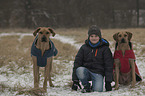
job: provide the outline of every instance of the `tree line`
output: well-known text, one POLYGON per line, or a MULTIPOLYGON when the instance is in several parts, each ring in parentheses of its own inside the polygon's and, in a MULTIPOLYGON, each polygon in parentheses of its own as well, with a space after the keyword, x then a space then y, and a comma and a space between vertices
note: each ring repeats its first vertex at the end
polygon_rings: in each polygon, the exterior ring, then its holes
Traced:
POLYGON ((18 28, 34 28, 40 26, 50 26, 58 28, 62 27, 66 28, 77 27, 84 27, 89 26, 93 24, 97 24, 99 26, 103 28, 121 28, 132 27, 136 27, 140 26, 141 27, 145 26, 145 0, 0 0, 0 28, 9 28, 13 27, 18 28))

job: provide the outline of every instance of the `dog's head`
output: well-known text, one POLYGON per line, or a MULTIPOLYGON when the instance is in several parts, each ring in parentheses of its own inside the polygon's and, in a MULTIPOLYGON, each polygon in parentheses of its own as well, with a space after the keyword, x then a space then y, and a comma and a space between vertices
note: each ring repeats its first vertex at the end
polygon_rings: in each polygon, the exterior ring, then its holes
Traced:
POLYGON ((38 27, 33 33, 34 36, 36 36, 38 32, 38 39, 41 39, 41 42, 47 42, 49 39, 51 33, 54 38, 55 34, 55 33, 52 28, 48 27, 38 27))
POLYGON ((114 40, 119 43, 127 43, 131 40, 132 36, 132 33, 130 32, 117 32, 119 33, 115 33, 113 36, 114 40))

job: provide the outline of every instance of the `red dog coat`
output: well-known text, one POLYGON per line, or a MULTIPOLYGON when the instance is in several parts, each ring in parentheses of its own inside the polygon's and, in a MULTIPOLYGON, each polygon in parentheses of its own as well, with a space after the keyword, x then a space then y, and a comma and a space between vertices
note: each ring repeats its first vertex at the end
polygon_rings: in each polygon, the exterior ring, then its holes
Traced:
MULTIPOLYGON (((126 50, 125 53, 124 57, 121 50, 115 50, 114 55, 114 59, 119 59, 121 64, 120 72, 123 73, 127 73, 131 71, 130 64, 129 63, 129 59, 135 59, 135 55, 133 51, 134 50, 126 50)), ((135 66, 136 78, 137 81, 141 81, 143 79, 141 77, 137 66, 135 62, 135 66)), ((115 69, 115 65, 114 63, 114 67, 115 69)))

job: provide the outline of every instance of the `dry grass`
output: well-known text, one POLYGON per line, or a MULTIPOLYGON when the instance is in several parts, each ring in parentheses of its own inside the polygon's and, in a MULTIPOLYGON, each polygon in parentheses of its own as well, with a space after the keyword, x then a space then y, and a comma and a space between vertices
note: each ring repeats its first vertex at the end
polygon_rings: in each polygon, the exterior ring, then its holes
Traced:
POLYGON ((57 40, 51 40, 54 41, 55 47, 56 47, 58 51, 58 55, 54 58, 61 60, 70 60, 68 61, 73 60, 77 50, 76 49, 74 46, 70 46, 72 45, 65 43, 67 44, 64 44, 61 42, 57 40))
POLYGON ((77 29, 73 28, 71 29, 56 29, 56 33, 60 34, 61 35, 67 36, 72 38, 76 38, 74 39, 78 42, 76 43, 83 43, 87 38, 87 32, 88 30, 84 28, 75 28, 77 29))
POLYGON ((30 64, 27 62, 29 62, 31 58, 30 59, 30 54, 28 50, 30 49, 30 45, 28 48, 28 45, 29 39, 26 39, 26 41, 21 43, 18 41, 18 38, 20 37, 16 36, 10 36, 6 37, 2 37, 0 43, 0 45, 2 45, 0 48, 0 53, 1 51, 0 58, 1 56, 0 61, 2 62, 4 62, 0 64, 0 66, 9 64, 11 62, 15 62, 20 66, 22 67, 23 65, 23 67, 28 64, 30 64))
MULTIPOLYGON (((2 45, 0 48, 0 67, 4 66, 9 65, 9 68, 13 71, 14 64, 16 64, 20 67, 28 68, 26 66, 26 65, 31 64, 32 64, 32 62, 30 52, 31 45, 33 41, 33 37, 29 36, 24 37, 21 41, 21 42, 18 41, 19 37, 17 36, 8 36, 6 37, 2 37, 0 43, 0 45, 2 45)), ((58 55, 53 59, 64 60, 73 60, 77 50, 72 46, 68 44, 64 44, 57 40, 51 40, 53 41, 55 45, 58 50, 58 55)), ((61 67, 60 65, 59 67, 61 67)))
POLYGON ((145 47, 142 47, 141 50, 141 55, 145 56, 145 47))
MULTIPOLYGON (((102 36, 108 40, 110 41, 114 41, 112 36, 117 32, 124 31, 132 32, 133 33, 133 37, 132 40, 135 41, 139 42, 143 44, 144 44, 144 40, 145 40, 144 36, 145 32, 145 28, 133 28, 121 29, 117 28, 119 29, 101 29, 102 33, 102 36)), ((68 29, 62 28, 58 28, 60 29, 54 29, 54 31, 58 34, 64 35, 67 36, 73 37, 77 40, 76 41, 83 43, 82 42, 87 39, 87 36, 88 28, 72 28, 68 29)), ((25 29, 18 28, 14 29, 0 29, 0 33, 8 33, 12 32, 23 33, 34 33, 32 32, 36 29, 25 29)))
POLYGON ((77 53, 77 51, 75 47, 70 45, 71 44, 64 44, 61 42, 57 40, 51 40, 54 42, 56 49, 57 47, 58 53, 56 57, 54 57, 54 59, 59 60, 60 60, 60 63, 56 64, 58 63, 53 63, 53 67, 52 72, 53 72, 52 76, 54 75, 58 75, 61 74, 59 75, 63 74, 64 71, 68 69, 66 68, 65 64, 62 63, 68 63, 69 65, 69 61, 73 61, 76 53, 77 53))
MULTIPOLYGON (((32 62, 30 52, 31 45, 33 41, 34 38, 30 36, 28 36, 24 37, 21 41, 17 40, 21 37, 17 36, 8 36, 4 37, 1 37, 0 40, 0 68, 3 66, 8 66, 7 68, 14 72, 16 71, 15 65, 17 65, 18 69, 23 67, 24 69, 23 71, 18 74, 23 74, 29 71, 33 71, 26 65, 32 65, 32 62)), ((106 39, 110 41, 114 41, 112 36, 117 32, 124 31, 128 31, 133 33, 133 36, 132 41, 138 42, 143 45, 145 45, 145 37, 144 39, 145 33, 145 28, 132 28, 128 29, 102 29, 102 36, 106 39)), ((58 40, 52 39, 55 45, 58 50, 58 54, 55 58, 54 56, 54 60, 67 60, 66 62, 68 63, 67 61, 73 61, 76 54, 78 50, 75 49, 74 46, 69 45, 71 44, 64 44, 58 40)), ((72 29, 57 29, 55 30, 57 34, 63 35, 66 36, 73 38, 79 43, 84 43, 84 42, 87 38, 88 37, 87 34, 88 29, 86 28, 80 28, 74 29, 74 28, 72 29)), ((67 69, 65 65, 61 64, 55 64, 54 62, 54 66, 53 73, 58 75, 63 73, 59 72, 61 71, 58 72, 58 69, 64 71, 66 71, 63 69, 67 69)), ((34 31, 26 29, 25 30, 17 29, 18 30, 4 29, 0 29, 0 33, 3 32, 24 32, 29 33, 34 31)), ((23 89, 22 88, 21 86, 17 86, 13 88, 9 88, 9 87, 3 84, 0 84, 0 92, 2 92, 6 89, 13 90, 23 89)), ((145 52, 145 47, 143 47, 140 49, 142 54, 144 54, 145 52)), ((25 93, 28 94, 32 92, 30 91, 25 91, 24 90, 24 95, 25 93)), ((22 93, 23 95, 23 91, 21 91, 22 93)), ((114 46, 115 45, 111 46, 114 47, 114 46)), ((0 73, 1 74, 3 74, 4 73, 0 73)), ((7 75, 9 74, 7 73, 6 73, 7 75)), ((32 94, 34 94, 33 92, 32 94)))
MULTIPOLYGON (((32 44, 34 38, 31 36, 25 36, 21 41, 17 40, 19 39, 19 36, 8 36, 4 37, 1 37, 0 40, 0 45, 3 45, 1 46, 0 47, 0 68, 4 66, 7 66, 7 69, 12 72, 13 72, 13 74, 17 72, 17 70, 23 68, 18 74, 24 74, 30 72, 28 71, 32 72, 33 70, 34 69, 30 69, 29 65, 32 65, 32 61, 30 53, 31 44, 32 44)), ((75 55, 77 50, 72 46, 68 44, 64 44, 58 40, 52 39, 55 45, 58 50, 58 55, 55 57, 54 58, 55 61, 56 59, 62 61, 60 60, 65 60, 72 61, 74 59, 74 55, 75 55)), ((66 66, 63 64, 57 64, 53 63, 53 76, 57 74, 57 75, 62 74, 62 73, 64 70, 66 66), (58 70, 59 68, 59 72, 58 70)), ((19 89, 23 89, 24 88, 19 88, 19 86, 15 86, 12 88, 7 86, 3 84, 0 84, 0 92, 2 92, 6 89, 14 91, 19 89)), ((20 95, 21 93, 28 94, 36 94, 31 91, 20 91, 20 95)), ((7 77, 10 74, 6 71, 2 73, 0 73, 1 74, 6 74, 7 77)), ((41 68, 40 71, 42 74, 42 78, 43 76, 44 68, 41 68)))
MULTIPOLYGON (((145 41, 144 35, 145 37, 145 28, 129 28, 127 29, 101 29, 102 33, 102 37, 110 41, 114 41, 113 39, 113 35, 118 32, 125 31, 132 32, 133 34, 133 36, 132 41, 141 42, 139 43, 145 44, 144 40, 145 41)), ((87 35, 88 29, 86 28, 76 28, 78 29, 72 28, 74 29, 56 29, 56 33, 61 34, 67 36, 75 37, 78 42, 84 42, 85 39, 87 39, 87 35)))
MULTIPOLYGON (((1 47, 0 48, 0 67, 4 65, 10 64, 8 63, 14 61, 18 62, 18 64, 21 63, 20 66, 26 65, 24 61, 31 61, 30 53, 30 49, 32 42, 34 38, 33 38, 29 36, 22 39, 20 43, 19 40, 18 42, 19 36, 10 36, 6 37, 1 37, 0 43, 1 47)), ((133 33, 133 36, 132 41, 138 42, 143 45, 145 45, 145 40, 144 36, 145 32, 145 28, 131 28, 127 29, 102 29, 102 36, 106 39, 110 41, 114 41, 112 36, 117 32, 124 31, 128 31, 133 33)), ((64 35, 73 38, 79 43, 85 43, 83 42, 87 39, 87 35, 88 29, 86 28, 73 28, 71 29, 57 29, 55 30, 57 34, 64 35)), ((68 44, 63 44, 59 41, 57 40, 53 40, 59 52, 58 55, 54 58, 59 59, 63 59, 72 60, 74 57, 77 51, 77 50, 70 45, 68 44)), ((33 30, 24 29, 22 29, 0 29, 0 32, 31 32, 32 34, 33 30)), ((145 52, 145 48, 143 48, 142 50, 143 54, 145 52)), ((28 65, 28 62, 27 63, 28 65)))
POLYGON ((45 94, 46 92, 42 90, 44 89, 39 88, 35 88, 37 89, 33 88, 28 90, 24 89, 18 91, 20 92, 15 95, 23 95, 24 94, 30 96, 28 95, 35 96, 45 96, 45 94))
MULTIPOLYGON (((118 32, 125 31, 127 31, 133 33, 133 36, 131 41, 134 42, 136 42, 138 44, 145 45, 145 37, 144 39, 145 33, 145 28, 130 28, 126 29, 101 29, 102 33, 102 37, 108 40, 108 41, 112 41, 114 43, 109 47, 111 48, 115 48, 115 42, 113 38, 113 35, 118 32)), ((75 40, 79 43, 84 43, 84 42, 88 37, 87 32, 88 34, 88 29, 86 28, 74 28, 70 29, 56 29, 56 33, 63 35, 73 37, 71 38, 75 38, 75 40)), ((141 48, 143 49, 139 49, 141 50, 140 55, 144 53, 145 48, 141 48)), ((133 47, 135 50, 140 50, 136 47, 135 49, 134 45, 135 46, 137 45, 133 44, 133 47)))
POLYGON ((106 39, 112 41, 114 39, 112 38, 115 33, 123 31, 127 31, 133 33, 133 36, 132 41, 141 42, 139 43, 144 43, 145 44, 143 41, 144 40, 145 40, 144 36, 145 32, 145 28, 130 28, 126 29, 106 29, 102 30, 103 36, 106 38, 108 38, 106 39))
MULTIPOLYGON (((0 67, 4 65, 6 65, 10 63, 8 62, 16 61, 21 67, 27 64, 31 61, 30 53, 30 49, 32 42, 34 38, 28 36, 22 39, 20 43, 19 40, 18 42, 19 36, 9 36, 5 37, 1 37, 0 44, 1 45, 0 48, 0 67)), ((128 31, 133 33, 133 36, 132 41, 138 42, 143 45, 145 45, 145 40, 144 36, 145 32, 145 28, 131 28, 127 29, 102 29, 102 36, 106 39, 110 41, 114 41, 112 36, 117 32, 124 31, 128 31)), ((57 34, 59 34, 67 36, 73 38, 79 43, 84 43, 84 42, 87 38, 87 33, 88 29, 86 28, 74 28, 70 29, 57 29, 55 30, 57 34)), ((70 45, 68 44, 63 44, 59 41, 57 40, 53 40, 59 52, 57 56, 54 58, 63 60, 65 59, 69 60, 73 60, 75 55, 77 51, 77 50, 70 45)), ((19 32, 31 32, 32 34, 32 30, 24 29, 25 30, 19 29, 0 29, 0 32, 10 32, 14 31, 19 32)), ((142 52, 144 53, 145 52, 145 48, 142 48, 142 52)))

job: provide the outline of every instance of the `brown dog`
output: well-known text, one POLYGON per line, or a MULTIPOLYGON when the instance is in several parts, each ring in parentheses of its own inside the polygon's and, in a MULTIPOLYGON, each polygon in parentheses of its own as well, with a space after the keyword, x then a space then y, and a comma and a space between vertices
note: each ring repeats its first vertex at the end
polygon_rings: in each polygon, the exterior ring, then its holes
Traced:
POLYGON ((115 34, 114 33, 113 37, 116 42, 117 46, 116 44, 115 54, 114 52, 114 58, 115 72, 114 76, 115 82, 115 89, 116 91, 119 87, 119 83, 122 84, 126 85, 130 83, 132 81, 131 87, 135 87, 136 81, 136 70, 138 74, 138 76, 140 76, 139 73, 138 69, 135 63, 135 57, 132 49, 132 45, 128 43, 132 43, 130 41, 132 37, 132 33, 128 32, 119 32, 115 34), (128 55, 130 56, 127 56, 128 55))
POLYGON ((34 64, 33 65, 34 83, 34 88, 38 89, 39 87, 39 78, 40 80, 39 73, 39 67, 45 67, 44 76, 43 90, 46 92, 47 90, 46 91, 47 87, 47 80, 49 80, 49 84, 52 88, 54 85, 53 86, 51 78, 51 74, 52 64, 53 56, 54 56, 58 53, 54 53, 57 51, 54 46, 54 45, 50 39, 49 36, 50 38, 50 34, 52 34, 52 36, 55 36, 55 31, 54 33, 53 29, 45 27, 41 27, 37 28, 34 32, 33 35, 36 36, 36 37, 32 45, 31 51, 32 59, 34 64), (50 52, 51 56, 48 56, 46 55, 49 55, 50 52), (43 63, 43 65, 40 64, 43 63), (38 32, 38 36, 37 34, 38 32), (46 56, 46 59, 45 57, 46 56))

